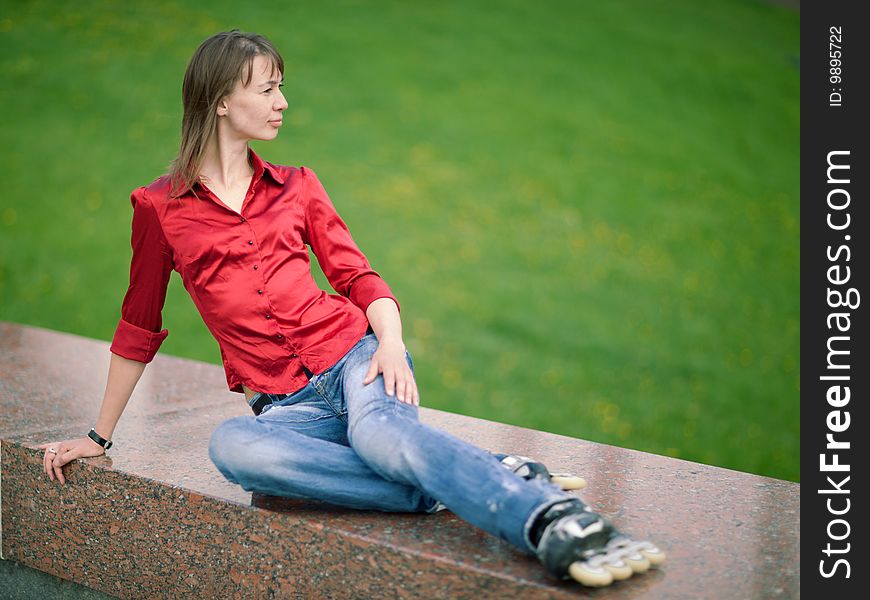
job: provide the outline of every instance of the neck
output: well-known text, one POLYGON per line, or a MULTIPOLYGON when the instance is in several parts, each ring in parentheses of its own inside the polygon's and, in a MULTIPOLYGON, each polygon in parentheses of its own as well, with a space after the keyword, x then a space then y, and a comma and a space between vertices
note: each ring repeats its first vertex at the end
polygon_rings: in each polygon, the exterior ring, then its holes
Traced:
POLYGON ((227 140, 218 132, 212 138, 208 145, 200 172, 200 176, 207 182, 225 188, 229 188, 240 181, 250 178, 254 172, 248 160, 248 141, 243 139, 227 140))

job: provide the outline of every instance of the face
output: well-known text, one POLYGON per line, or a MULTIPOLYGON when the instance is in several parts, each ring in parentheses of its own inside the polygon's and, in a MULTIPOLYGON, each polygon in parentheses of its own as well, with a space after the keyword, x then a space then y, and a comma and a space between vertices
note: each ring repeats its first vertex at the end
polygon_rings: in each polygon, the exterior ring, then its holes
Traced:
POLYGON ((237 81, 233 92, 218 104, 217 113, 219 118, 218 129, 224 135, 246 140, 270 140, 275 138, 282 123, 282 112, 289 106, 280 89, 284 76, 274 68, 271 62, 266 56, 258 55, 253 58, 251 82, 245 87, 242 81, 237 81))

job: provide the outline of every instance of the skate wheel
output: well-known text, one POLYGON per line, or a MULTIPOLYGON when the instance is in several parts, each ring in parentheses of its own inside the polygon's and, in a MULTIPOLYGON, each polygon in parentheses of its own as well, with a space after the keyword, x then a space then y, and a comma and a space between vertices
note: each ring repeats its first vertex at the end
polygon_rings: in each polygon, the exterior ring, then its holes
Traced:
POLYGON ((577 476, 559 473, 560 474, 551 474, 551 482, 554 484, 559 486, 563 490, 567 491, 581 489, 585 488, 587 484, 583 478, 577 476))
POLYGON ((618 581, 627 579, 631 577, 634 571, 629 565, 622 561, 615 563, 604 564, 604 567, 612 576, 614 580, 618 581))
POLYGON ((614 576, 607 570, 601 567, 591 567, 580 562, 574 562, 569 567, 569 573, 574 580, 586 586, 593 587, 602 587, 610 585, 614 581, 614 576))
POLYGON ((624 562, 636 573, 642 573, 647 571, 651 565, 651 561, 646 558, 643 555, 637 554, 636 555, 623 557, 624 562))
POLYGON ((665 562, 666 556, 664 552, 657 548, 647 549, 640 550, 640 554, 649 561, 650 565, 654 567, 660 565, 665 562))

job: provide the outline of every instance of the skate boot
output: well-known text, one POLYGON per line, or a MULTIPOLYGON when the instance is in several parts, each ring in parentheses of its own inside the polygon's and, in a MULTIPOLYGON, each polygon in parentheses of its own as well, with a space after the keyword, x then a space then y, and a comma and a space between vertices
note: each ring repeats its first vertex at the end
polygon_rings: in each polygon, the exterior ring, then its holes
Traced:
POLYGON ((539 462, 527 457, 515 455, 495 454, 496 458, 499 458, 503 465, 510 469, 526 480, 539 479, 543 479, 561 487, 564 491, 580 489, 586 487, 586 481, 580 477, 567 473, 550 473, 546 466, 539 462))
POLYGON ((531 532, 531 540, 536 546, 536 554, 548 572, 561 579, 573 579, 586 586, 599 587, 610 585, 613 581, 626 579, 637 573, 641 573, 664 562, 665 554, 650 542, 633 540, 617 531, 607 520, 592 511, 579 499, 572 498, 548 508, 537 520, 531 532))

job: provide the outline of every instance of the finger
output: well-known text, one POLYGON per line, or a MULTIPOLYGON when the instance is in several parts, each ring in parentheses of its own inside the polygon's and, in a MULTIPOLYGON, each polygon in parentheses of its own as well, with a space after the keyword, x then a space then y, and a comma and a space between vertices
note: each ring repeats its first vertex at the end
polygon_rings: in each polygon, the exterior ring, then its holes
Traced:
POLYGON ((406 402, 407 384, 407 374, 399 367, 395 372, 395 390, 397 399, 402 402, 406 402))
POLYGON ((413 405, 415 404, 416 385, 413 374, 409 368, 406 372, 405 391, 405 398, 407 403, 413 405))
POLYGON ((53 453, 51 453, 46 449, 43 459, 43 463, 44 471, 51 481, 55 480, 54 479, 50 464, 54 457, 53 453))
POLYGON ((50 452, 47 448, 44 460, 45 468, 48 475, 51 480, 54 481, 56 477, 53 465, 58 455, 64 451, 60 446, 56 444, 48 444, 49 447, 53 446, 56 452, 50 452))
POLYGON ((75 451, 59 448, 57 456, 53 462, 54 471, 61 483, 65 484, 65 478, 63 475, 62 467, 75 458, 75 451))
POLYGON ((65 479, 63 475, 62 468, 63 467, 54 467, 54 472, 61 484, 65 484, 65 479))
POLYGON ((412 398, 412 402, 415 406, 419 406, 420 402, 419 401, 419 391, 416 382, 413 378, 411 382, 412 388, 411 394, 412 398))
POLYGON ((395 373, 391 368, 386 368, 383 372, 386 395, 393 396, 395 389, 395 373))
POLYGON ((378 374, 379 370, 379 366, 377 361, 373 358, 370 363, 369 369, 363 381, 363 385, 367 385, 373 381, 374 381, 378 374))
POLYGON ((61 467, 62 466, 81 456, 81 452, 77 449, 71 449, 63 453, 59 458, 61 467))
POLYGON ((401 376, 396 379, 396 393, 397 397, 401 402, 406 403, 406 395, 407 383, 404 377, 401 376))
POLYGON ((400 399, 407 404, 413 405, 414 401, 413 396, 415 385, 414 377, 413 373, 407 364, 403 364, 404 368, 400 370, 401 374, 397 381, 397 393, 399 393, 399 386, 401 386, 401 390, 400 399))

